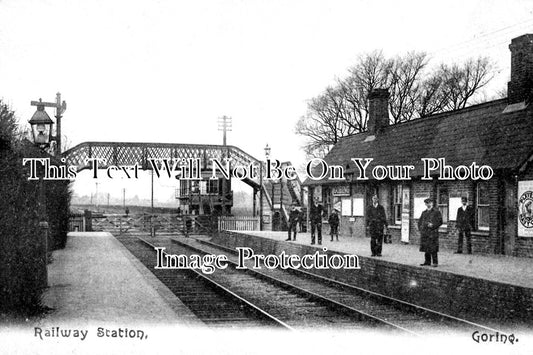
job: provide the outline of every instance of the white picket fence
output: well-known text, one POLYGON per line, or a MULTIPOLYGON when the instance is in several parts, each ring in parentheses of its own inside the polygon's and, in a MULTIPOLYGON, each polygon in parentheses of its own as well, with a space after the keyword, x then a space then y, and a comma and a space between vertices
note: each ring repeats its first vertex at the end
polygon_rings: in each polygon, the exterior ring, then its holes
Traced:
POLYGON ((259 217, 243 216, 231 216, 233 217, 225 216, 220 216, 218 219, 218 230, 221 231, 226 230, 249 231, 256 231, 260 230, 259 217))

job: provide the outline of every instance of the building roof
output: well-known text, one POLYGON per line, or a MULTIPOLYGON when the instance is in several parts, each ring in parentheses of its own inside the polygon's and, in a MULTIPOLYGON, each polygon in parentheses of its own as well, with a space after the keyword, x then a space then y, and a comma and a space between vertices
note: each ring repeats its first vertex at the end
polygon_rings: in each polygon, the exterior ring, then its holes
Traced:
MULTIPOLYGON (((324 159, 330 165, 341 165, 348 168, 345 173, 355 172, 357 177, 359 171, 350 158, 374 158, 367 169, 368 177, 372 179, 371 169, 377 165, 414 165, 415 169, 411 173, 412 178, 423 176, 423 164, 420 158, 446 158, 446 164, 455 167, 459 165, 470 166, 474 161, 479 165, 488 165, 495 169, 517 169, 533 154, 533 105, 527 106, 523 104, 508 105, 507 99, 501 99, 454 111, 446 112, 407 122, 386 127, 373 138, 371 133, 364 132, 342 138, 331 150, 324 159)), ((308 177, 304 184, 311 185, 340 182, 333 180, 312 180, 308 177)))

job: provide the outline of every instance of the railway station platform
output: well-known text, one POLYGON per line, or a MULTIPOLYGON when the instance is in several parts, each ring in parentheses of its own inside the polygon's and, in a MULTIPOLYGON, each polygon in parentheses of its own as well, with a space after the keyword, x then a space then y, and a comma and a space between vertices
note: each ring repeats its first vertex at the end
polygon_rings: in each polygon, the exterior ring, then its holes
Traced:
POLYGON ((328 249, 327 253, 354 254, 359 257, 360 270, 329 269, 312 271, 319 274, 435 310, 472 320, 486 322, 490 319, 493 324, 505 324, 533 329, 533 259, 493 255, 459 254, 444 250, 439 253, 439 267, 419 266, 424 260, 424 254, 419 251, 419 246, 410 244, 383 244, 382 257, 371 257, 370 246, 370 238, 360 237, 339 237, 339 241, 330 241, 330 235, 323 235, 322 245, 310 245, 311 238, 309 233, 298 233, 296 241, 286 241, 288 232, 246 231, 227 231, 214 238, 214 242, 231 247, 247 246, 253 249, 256 254, 279 254, 282 250, 287 254, 312 254, 324 247, 328 249))
POLYGON ((53 251, 53 261, 48 267, 49 288, 44 293, 43 304, 52 309, 41 322, 43 326, 51 325, 74 324, 78 327, 87 325, 102 324, 132 325, 139 324, 149 325, 154 324, 198 326, 202 324, 179 300, 116 239, 108 232, 70 232, 65 249, 53 251))

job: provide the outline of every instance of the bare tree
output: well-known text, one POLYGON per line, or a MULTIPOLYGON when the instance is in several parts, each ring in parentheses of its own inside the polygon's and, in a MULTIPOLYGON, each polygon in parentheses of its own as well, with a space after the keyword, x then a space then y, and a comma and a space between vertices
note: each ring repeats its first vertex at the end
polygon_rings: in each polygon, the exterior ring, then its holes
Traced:
POLYGON ((392 123, 398 123, 408 121, 414 117, 417 107, 417 103, 420 99, 422 83, 421 75, 428 62, 426 53, 411 52, 402 57, 398 57, 393 61, 389 89, 390 94, 389 109, 392 117, 392 123))
POLYGON ((476 59, 471 59, 461 65, 455 64, 448 66, 443 64, 440 69, 439 74, 444 80, 443 90, 449 99, 445 107, 446 110, 454 110, 466 107, 470 99, 493 78, 492 65, 488 58, 481 57, 476 59))
POLYGON ((465 108, 480 92, 480 90, 493 78, 491 62, 486 58, 471 59, 461 65, 441 65, 428 73, 428 56, 422 52, 412 52, 388 60, 381 52, 373 52, 359 57, 356 64, 348 69, 348 75, 342 79, 337 79, 335 86, 326 88, 323 93, 309 101, 306 115, 300 118, 296 127, 296 133, 309 138, 304 148, 308 156, 324 156, 341 137, 366 130, 368 118, 368 95, 374 88, 388 88, 390 93, 389 108, 392 123, 398 123, 444 111, 465 108))
POLYGON ((345 105, 343 108, 343 123, 350 127, 352 133, 360 132, 366 129, 368 117, 368 104, 367 99, 368 95, 373 89, 390 86, 390 78, 393 65, 393 61, 385 58, 381 52, 374 52, 359 57, 357 64, 349 69, 349 74, 344 80, 338 80, 337 84, 345 100, 345 105))
POLYGON ((308 111, 306 116, 301 117, 296 126, 296 133, 308 137, 309 141, 304 148, 308 156, 321 157, 325 155, 330 147, 338 142, 339 138, 354 133, 354 130, 348 125, 344 124, 343 109, 345 100, 341 90, 338 88, 328 87, 323 94, 310 100, 308 104, 308 111))

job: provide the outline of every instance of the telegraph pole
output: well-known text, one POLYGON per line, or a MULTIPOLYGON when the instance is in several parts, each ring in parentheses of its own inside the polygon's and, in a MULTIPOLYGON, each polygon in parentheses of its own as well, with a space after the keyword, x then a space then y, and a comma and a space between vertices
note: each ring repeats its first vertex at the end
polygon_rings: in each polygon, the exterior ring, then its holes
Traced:
MULTIPOLYGON (((232 131, 232 117, 223 116, 218 118, 218 130, 223 132, 223 146, 227 146, 227 131, 232 131)), ((222 188, 222 199, 221 204, 222 214, 226 215, 225 200, 227 193, 231 188, 231 186, 228 179, 228 182, 223 181, 222 188)), ((229 158, 229 152, 226 151, 226 158, 229 158)))
POLYGON ((219 131, 223 131, 223 144, 225 147, 227 142, 226 138, 226 135, 227 131, 232 131, 232 118, 224 115, 224 116, 218 118, 218 129, 219 131))
POLYGON ((155 232, 153 220, 154 216, 154 171, 155 170, 151 169, 151 209, 150 222, 151 232, 150 232, 152 237, 155 237, 155 232))

